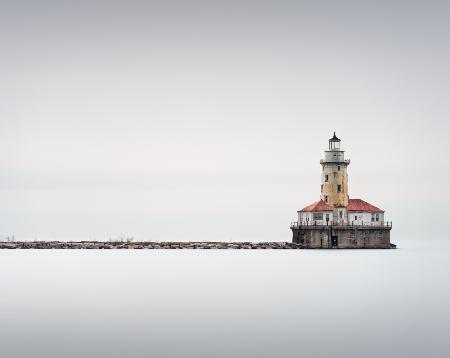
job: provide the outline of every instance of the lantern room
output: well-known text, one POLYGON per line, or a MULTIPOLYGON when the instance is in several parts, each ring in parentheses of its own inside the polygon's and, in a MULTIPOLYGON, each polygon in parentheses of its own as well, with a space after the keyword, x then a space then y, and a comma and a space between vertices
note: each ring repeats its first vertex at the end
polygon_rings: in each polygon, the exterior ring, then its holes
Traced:
POLYGON ((334 131, 334 134, 332 138, 330 139, 329 140, 329 150, 340 150, 340 147, 341 141, 336 135, 334 131))

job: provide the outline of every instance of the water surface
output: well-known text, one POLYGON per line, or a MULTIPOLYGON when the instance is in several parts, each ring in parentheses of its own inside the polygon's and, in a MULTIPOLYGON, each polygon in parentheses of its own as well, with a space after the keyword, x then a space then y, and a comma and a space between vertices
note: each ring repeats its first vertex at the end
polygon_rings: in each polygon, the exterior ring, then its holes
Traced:
POLYGON ((270 251, 170 250, 166 251, 128 250, 0 250, 0 357, 7 357, 320 357, 450 357, 450 244, 444 241, 403 241, 397 242, 400 248, 396 250, 283 250, 270 251))

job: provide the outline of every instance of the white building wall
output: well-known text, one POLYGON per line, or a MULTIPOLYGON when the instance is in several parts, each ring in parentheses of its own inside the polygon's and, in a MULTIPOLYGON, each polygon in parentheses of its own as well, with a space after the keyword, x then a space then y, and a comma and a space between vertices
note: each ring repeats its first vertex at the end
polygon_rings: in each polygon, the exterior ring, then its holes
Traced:
POLYGON ((384 213, 380 213, 360 212, 349 212, 348 217, 350 218, 348 219, 350 224, 359 225, 381 224, 384 220, 384 213), (378 216, 378 222, 377 219, 377 214, 378 216))
POLYGON ((298 212, 298 220, 299 224, 302 223, 311 222, 311 217, 309 212, 298 212))
POLYGON ((301 225, 314 225, 314 223, 317 225, 327 225, 326 219, 328 214, 329 219, 328 224, 352 225, 381 225, 384 221, 384 213, 356 212, 348 212, 343 208, 335 208, 334 212, 298 212, 298 223, 301 225), (322 219, 314 219, 314 214, 322 214, 322 219), (343 211, 342 218, 340 218, 339 211, 343 211), (378 214, 378 221, 376 220, 378 214))
POLYGON ((336 208, 334 208, 333 215, 334 220, 332 221, 335 223, 337 223, 342 225, 347 223, 347 212, 346 208, 340 207, 336 208))
POLYGON ((327 223, 327 214, 328 216, 328 222, 330 225, 333 221, 333 213, 329 211, 325 211, 327 212, 298 212, 298 218, 299 224, 304 225, 314 225, 314 223, 317 225, 326 225, 327 223), (315 221, 315 217, 314 214, 322 214, 322 219, 316 219, 315 221))

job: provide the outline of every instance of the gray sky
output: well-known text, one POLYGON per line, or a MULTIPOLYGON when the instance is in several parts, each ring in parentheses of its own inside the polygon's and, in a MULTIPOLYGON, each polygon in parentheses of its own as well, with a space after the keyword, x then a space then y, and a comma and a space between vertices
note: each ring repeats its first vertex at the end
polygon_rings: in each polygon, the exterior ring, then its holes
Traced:
POLYGON ((105 238, 126 235, 149 239, 290 240, 289 222, 295 219, 296 211, 319 198, 321 169, 319 161, 334 129, 342 140, 351 162, 349 169, 350 198, 362 198, 386 210, 386 217, 394 222, 393 243, 406 236, 424 237, 450 229, 446 213, 450 195, 450 166, 448 156, 450 101, 450 1, 116 1, 16 1, 0 2, 0 153, 0 235, 45 238, 105 238))

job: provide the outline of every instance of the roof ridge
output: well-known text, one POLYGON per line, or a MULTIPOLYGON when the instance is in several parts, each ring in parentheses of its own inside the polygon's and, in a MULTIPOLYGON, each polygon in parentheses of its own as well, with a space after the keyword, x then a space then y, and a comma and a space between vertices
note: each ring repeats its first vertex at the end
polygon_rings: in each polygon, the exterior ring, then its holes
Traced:
POLYGON ((302 212, 321 211, 333 211, 333 207, 326 203, 321 199, 307 206, 300 210, 298 210, 302 212))
POLYGON ((385 211, 372 204, 362 199, 349 199, 349 202, 347 208, 348 211, 371 212, 383 212, 385 211))

